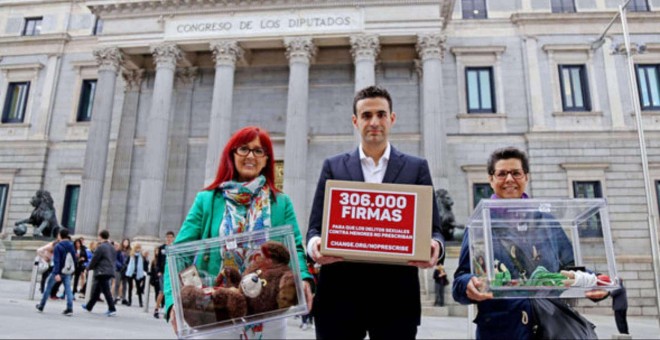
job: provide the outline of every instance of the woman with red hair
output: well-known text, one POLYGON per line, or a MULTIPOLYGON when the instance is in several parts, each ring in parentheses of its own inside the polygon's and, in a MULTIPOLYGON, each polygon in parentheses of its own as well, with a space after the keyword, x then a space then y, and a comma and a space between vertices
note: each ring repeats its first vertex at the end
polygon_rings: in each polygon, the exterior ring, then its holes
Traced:
MULTIPOLYGON (((275 188, 274 156, 272 143, 266 130, 253 126, 240 129, 229 140, 222 153, 215 180, 198 194, 174 242, 176 244, 210 238, 288 225, 293 226, 299 263, 306 264, 305 253, 292 202, 288 196, 275 188)), ((286 338, 286 323, 283 319, 266 324, 262 327, 247 327, 234 334, 227 334, 230 338, 234 335, 238 338, 286 338)), ((245 265, 241 256, 231 253, 237 250, 226 250, 221 254, 213 255, 203 260, 209 261, 209 274, 216 276, 222 266, 222 259, 232 259, 231 264, 242 272, 245 265)), ((173 301, 169 275, 169 271, 165 271, 164 288, 166 316, 172 319, 172 325, 176 333, 176 323, 172 307, 173 301)), ((306 299, 311 304, 311 291, 309 281, 314 279, 305 266, 301 265, 301 276, 304 280, 306 299)))

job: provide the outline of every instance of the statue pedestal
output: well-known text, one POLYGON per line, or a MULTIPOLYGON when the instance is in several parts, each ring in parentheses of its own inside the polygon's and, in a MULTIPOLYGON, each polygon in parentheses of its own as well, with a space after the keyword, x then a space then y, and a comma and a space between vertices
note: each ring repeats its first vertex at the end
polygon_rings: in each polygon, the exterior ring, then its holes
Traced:
MULTIPOLYGON (((1 248, 4 248, 4 261, 0 263, 1 266, 0 271, 3 279, 7 279, 27 281, 30 280, 37 249, 52 240, 51 238, 37 239, 30 237, 19 237, 12 235, 6 240, 0 240, 1 248)), ((2 258, 1 254, 2 250, 0 249, 0 258, 2 258)))

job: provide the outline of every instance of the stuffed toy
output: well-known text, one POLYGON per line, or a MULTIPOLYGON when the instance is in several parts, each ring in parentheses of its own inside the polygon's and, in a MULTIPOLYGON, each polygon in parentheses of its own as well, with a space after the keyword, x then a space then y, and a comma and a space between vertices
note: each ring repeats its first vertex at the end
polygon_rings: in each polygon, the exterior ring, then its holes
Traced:
POLYGON ((288 249, 280 242, 268 241, 261 245, 259 255, 253 256, 242 276, 234 266, 225 266, 215 279, 213 287, 203 287, 199 275, 194 267, 186 270, 184 282, 181 292, 181 298, 184 317, 189 326, 194 327, 266 312, 282 308, 288 308, 298 303, 295 280, 292 272, 289 267, 290 257, 288 249))
POLYGON ((254 297, 246 296, 247 301, 250 314, 256 314, 289 307, 297 304, 297 298, 295 282, 292 271, 289 267, 290 257, 288 249, 279 242, 267 241, 261 247, 261 252, 262 256, 258 256, 249 264, 244 273, 244 277, 250 274, 256 274, 261 281, 262 286, 259 294, 254 297))

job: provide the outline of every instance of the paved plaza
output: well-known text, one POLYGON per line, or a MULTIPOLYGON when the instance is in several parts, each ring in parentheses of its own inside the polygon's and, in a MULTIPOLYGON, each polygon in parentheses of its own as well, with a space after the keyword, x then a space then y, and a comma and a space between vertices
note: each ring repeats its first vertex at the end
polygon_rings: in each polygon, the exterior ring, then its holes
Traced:
MULTIPOLYGON (((98 303, 91 314, 82 309, 80 299, 74 302, 74 314, 70 318, 61 314, 65 307, 65 300, 49 300, 43 313, 38 313, 35 308, 38 296, 33 300, 28 299, 29 282, 9 280, 0 280, 0 338, 15 339, 21 338, 58 339, 124 338, 137 339, 172 339, 176 338, 169 325, 161 319, 154 319, 151 314, 136 306, 129 307, 121 305, 117 306, 117 316, 109 318, 103 315, 107 307, 106 303, 98 303)), ((418 338, 423 339, 439 338, 450 339, 467 339, 467 319, 459 317, 424 317, 418 332, 418 338)), ((660 339, 660 330, 657 319, 632 317, 629 322, 633 338, 642 339, 660 339)), ((589 319, 597 325, 596 331, 601 339, 610 339, 615 332, 613 316, 603 316, 587 315, 589 319)), ((288 331, 287 335, 289 339, 307 339, 314 338, 314 328, 303 330, 299 328, 300 319, 290 318, 288 322, 288 331)), ((149 301, 153 307, 153 300, 149 301)), ((135 297, 134 303, 138 304, 135 297)))

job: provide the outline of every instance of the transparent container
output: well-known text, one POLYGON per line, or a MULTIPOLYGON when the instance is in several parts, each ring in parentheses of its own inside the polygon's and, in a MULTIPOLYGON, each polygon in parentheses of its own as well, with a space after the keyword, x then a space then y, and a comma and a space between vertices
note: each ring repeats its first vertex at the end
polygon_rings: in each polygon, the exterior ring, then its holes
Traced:
MULTIPOLYGON (((236 328, 308 313, 307 309, 293 230, 290 225, 262 230, 172 245, 167 248, 167 260, 170 277, 179 338, 207 337, 236 328), (288 265, 292 274, 287 274, 286 285, 277 273, 285 271, 288 264, 262 268, 262 272, 247 275, 251 268, 250 263, 266 258, 261 245, 271 244, 270 240, 284 245, 289 258, 288 265), (266 292, 269 285, 276 285, 284 294, 276 297, 266 292), (243 279, 230 275, 230 272, 239 273, 243 279), (240 310, 247 310, 244 316, 240 310), (241 288, 230 288, 236 285, 241 288), (229 267, 238 269, 233 271, 229 267)), ((268 258, 284 259, 281 253, 266 251, 268 258)))
POLYGON ((467 223, 469 238, 471 272, 485 282, 480 290, 493 293, 494 298, 546 298, 550 297, 569 298, 585 298, 585 292, 600 289, 610 291, 620 286, 616 271, 606 199, 482 199, 467 223))

